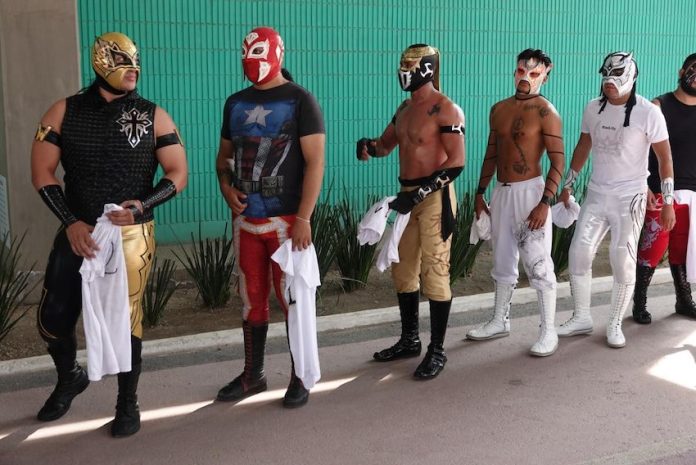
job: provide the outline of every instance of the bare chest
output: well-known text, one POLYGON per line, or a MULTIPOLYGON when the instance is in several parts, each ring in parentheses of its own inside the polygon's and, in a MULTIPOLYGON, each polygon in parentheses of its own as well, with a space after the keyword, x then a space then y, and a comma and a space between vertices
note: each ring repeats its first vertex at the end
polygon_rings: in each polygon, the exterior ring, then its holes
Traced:
POLYGON ((425 145, 429 144, 438 137, 438 119, 440 108, 436 103, 429 105, 410 105, 400 111, 396 120, 396 131, 399 144, 417 145, 425 145))

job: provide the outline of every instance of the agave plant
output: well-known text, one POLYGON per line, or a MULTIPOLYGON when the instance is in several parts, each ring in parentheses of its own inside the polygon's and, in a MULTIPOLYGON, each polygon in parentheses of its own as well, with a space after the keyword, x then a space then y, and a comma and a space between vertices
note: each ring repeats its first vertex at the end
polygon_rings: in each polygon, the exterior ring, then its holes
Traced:
POLYGON ((153 261, 152 268, 143 296, 142 302, 144 323, 149 327, 157 326, 160 322, 165 310, 168 302, 176 289, 176 285, 172 279, 175 269, 175 261, 166 258, 159 267, 156 257, 153 261))
MULTIPOLYGON (((357 238, 358 226, 361 219, 359 213, 350 203, 346 194, 343 199, 335 206, 337 219, 336 236, 335 241, 337 245, 336 254, 336 262, 340 272, 344 290, 348 292, 365 287, 371 268, 375 260, 377 245, 360 245, 357 238)), ((377 199, 372 197, 368 204, 370 205, 377 199)))
POLYGON ((474 196, 467 192, 457 209, 456 226, 453 235, 450 256, 450 283, 454 283, 458 279, 468 275, 473 267, 475 260, 483 241, 480 241, 476 244, 470 244, 469 239, 471 228, 475 218, 474 201, 474 196))
POLYGON ((34 264, 26 271, 20 271, 21 254, 20 250, 25 236, 23 234, 19 239, 14 237, 10 240, 9 232, 4 234, 0 247, 0 342, 6 337, 17 323, 25 316, 29 309, 19 310, 19 306, 38 283, 30 284, 30 277, 33 270, 34 264))
POLYGON ((326 274, 334 262, 336 255, 337 244, 336 235, 338 224, 337 210, 334 206, 327 202, 320 202, 316 207, 312 216, 312 240, 316 250, 321 282, 323 281, 326 274))
POLYGON ((202 240, 201 228, 199 224, 199 239, 196 239, 192 232, 191 237, 193 245, 190 251, 180 243, 181 256, 175 252, 173 253, 194 281, 205 306, 212 308, 216 308, 224 306, 231 296, 230 285, 235 263, 232 238, 227 239, 227 225, 221 236, 215 238, 202 240))

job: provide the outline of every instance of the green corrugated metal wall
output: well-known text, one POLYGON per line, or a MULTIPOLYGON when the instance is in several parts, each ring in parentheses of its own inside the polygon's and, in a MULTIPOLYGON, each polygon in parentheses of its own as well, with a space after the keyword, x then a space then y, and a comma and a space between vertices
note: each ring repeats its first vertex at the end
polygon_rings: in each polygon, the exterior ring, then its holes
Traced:
POLYGON ((359 136, 378 136, 405 95, 399 88, 395 72, 402 49, 414 42, 428 42, 442 50, 442 89, 465 110, 467 121, 467 164, 464 175, 457 181, 460 194, 475 187, 486 141, 488 110, 493 103, 512 94, 516 53, 529 46, 546 50, 554 62, 554 69, 543 93, 555 104, 563 119, 568 158, 578 137, 582 108, 599 90, 598 70, 604 54, 617 49, 634 50, 640 67, 638 92, 648 97, 673 89, 681 60, 696 48, 693 20, 696 15, 696 3, 692 0, 651 1, 647 0, 528 0, 524 2, 476 0, 401 0, 280 0, 276 1, 192 0, 78 0, 78 10, 83 83, 92 79, 88 50, 96 34, 114 29, 134 38, 141 48, 143 69, 140 93, 167 109, 179 126, 186 141, 190 170, 189 186, 183 195, 158 210, 158 239, 163 242, 186 238, 202 222, 205 235, 220 233, 229 214, 219 195, 214 170, 224 98, 244 86, 239 58, 241 41, 251 27, 268 24, 279 30, 286 44, 286 65, 299 83, 317 95, 327 122, 327 166, 325 187, 334 179, 334 197, 346 187, 355 199, 365 199, 368 193, 388 194, 396 190, 397 156, 360 165, 355 159, 354 145, 359 136))

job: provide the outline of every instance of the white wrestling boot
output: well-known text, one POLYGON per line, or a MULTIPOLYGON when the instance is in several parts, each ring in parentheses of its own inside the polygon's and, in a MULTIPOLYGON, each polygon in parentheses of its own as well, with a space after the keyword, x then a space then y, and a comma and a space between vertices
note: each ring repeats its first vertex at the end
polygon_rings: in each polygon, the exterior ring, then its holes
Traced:
POLYGON ((590 310, 591 294, 591 283, 592 275, 589 273, 585 275, 570 275, 570 281, 571 293, 573 297, 575 309, 572 317, 561 325, 556 332, 559 337, 568 337, 583 334, 587 334, 593 332, 593 323, 590 310))
POLYGON ((466 336, 467 339, 479 341, 508 336, 510 331, 510 323, 509 319, 510 305, 511 300, 515 286, 511 284, 502 284, 496 283, 495 289, 494 308, 494 312, 492 318, 485 324, 468 332, 466 336))
POLYGON ((628 307, 635 285, 633 284, 624 284, 614 283, 611 300, 611 316, 606 330, 607 336, 607 343, 609 347, 616 348, 621 348, 626 345, 626 341, 622 331, 622 323, 623 317, 628 307))
POLYGON ((530 348, 530 354, 534 356, 543 357, 552 355, 558 349, 558 338, 554 324, 556 308, 556 289, 542 291, 537 289, 538 300, 540 313, 540 333, 539 340, 530 348))

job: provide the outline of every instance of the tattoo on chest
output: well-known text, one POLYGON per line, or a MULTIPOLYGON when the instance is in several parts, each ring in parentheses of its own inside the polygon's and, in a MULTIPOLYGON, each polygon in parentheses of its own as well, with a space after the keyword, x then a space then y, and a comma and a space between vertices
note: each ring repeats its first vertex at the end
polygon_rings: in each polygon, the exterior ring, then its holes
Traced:
POLYGON ((549 115, 550 112, 549 109, 541 105, 534 105, 528 104, 530 105, 525 105, 523 108, 524 111, 538 111, 539 117, 544 118, 549 115))
POLYGON ((524 127, 524 121, 522 117, 517 117, 512 124, 512 134, 513 142, 519 153, 520 159, 512 162, 512 170, 519 174, 525 174, 530 170, 524 153, 520 144, 520 139, 525 136, 524 127))
POLYGON ((440 105, 436 104, 427 112, 429 116, 432 116, 439 113, 441 109, 440 105))

